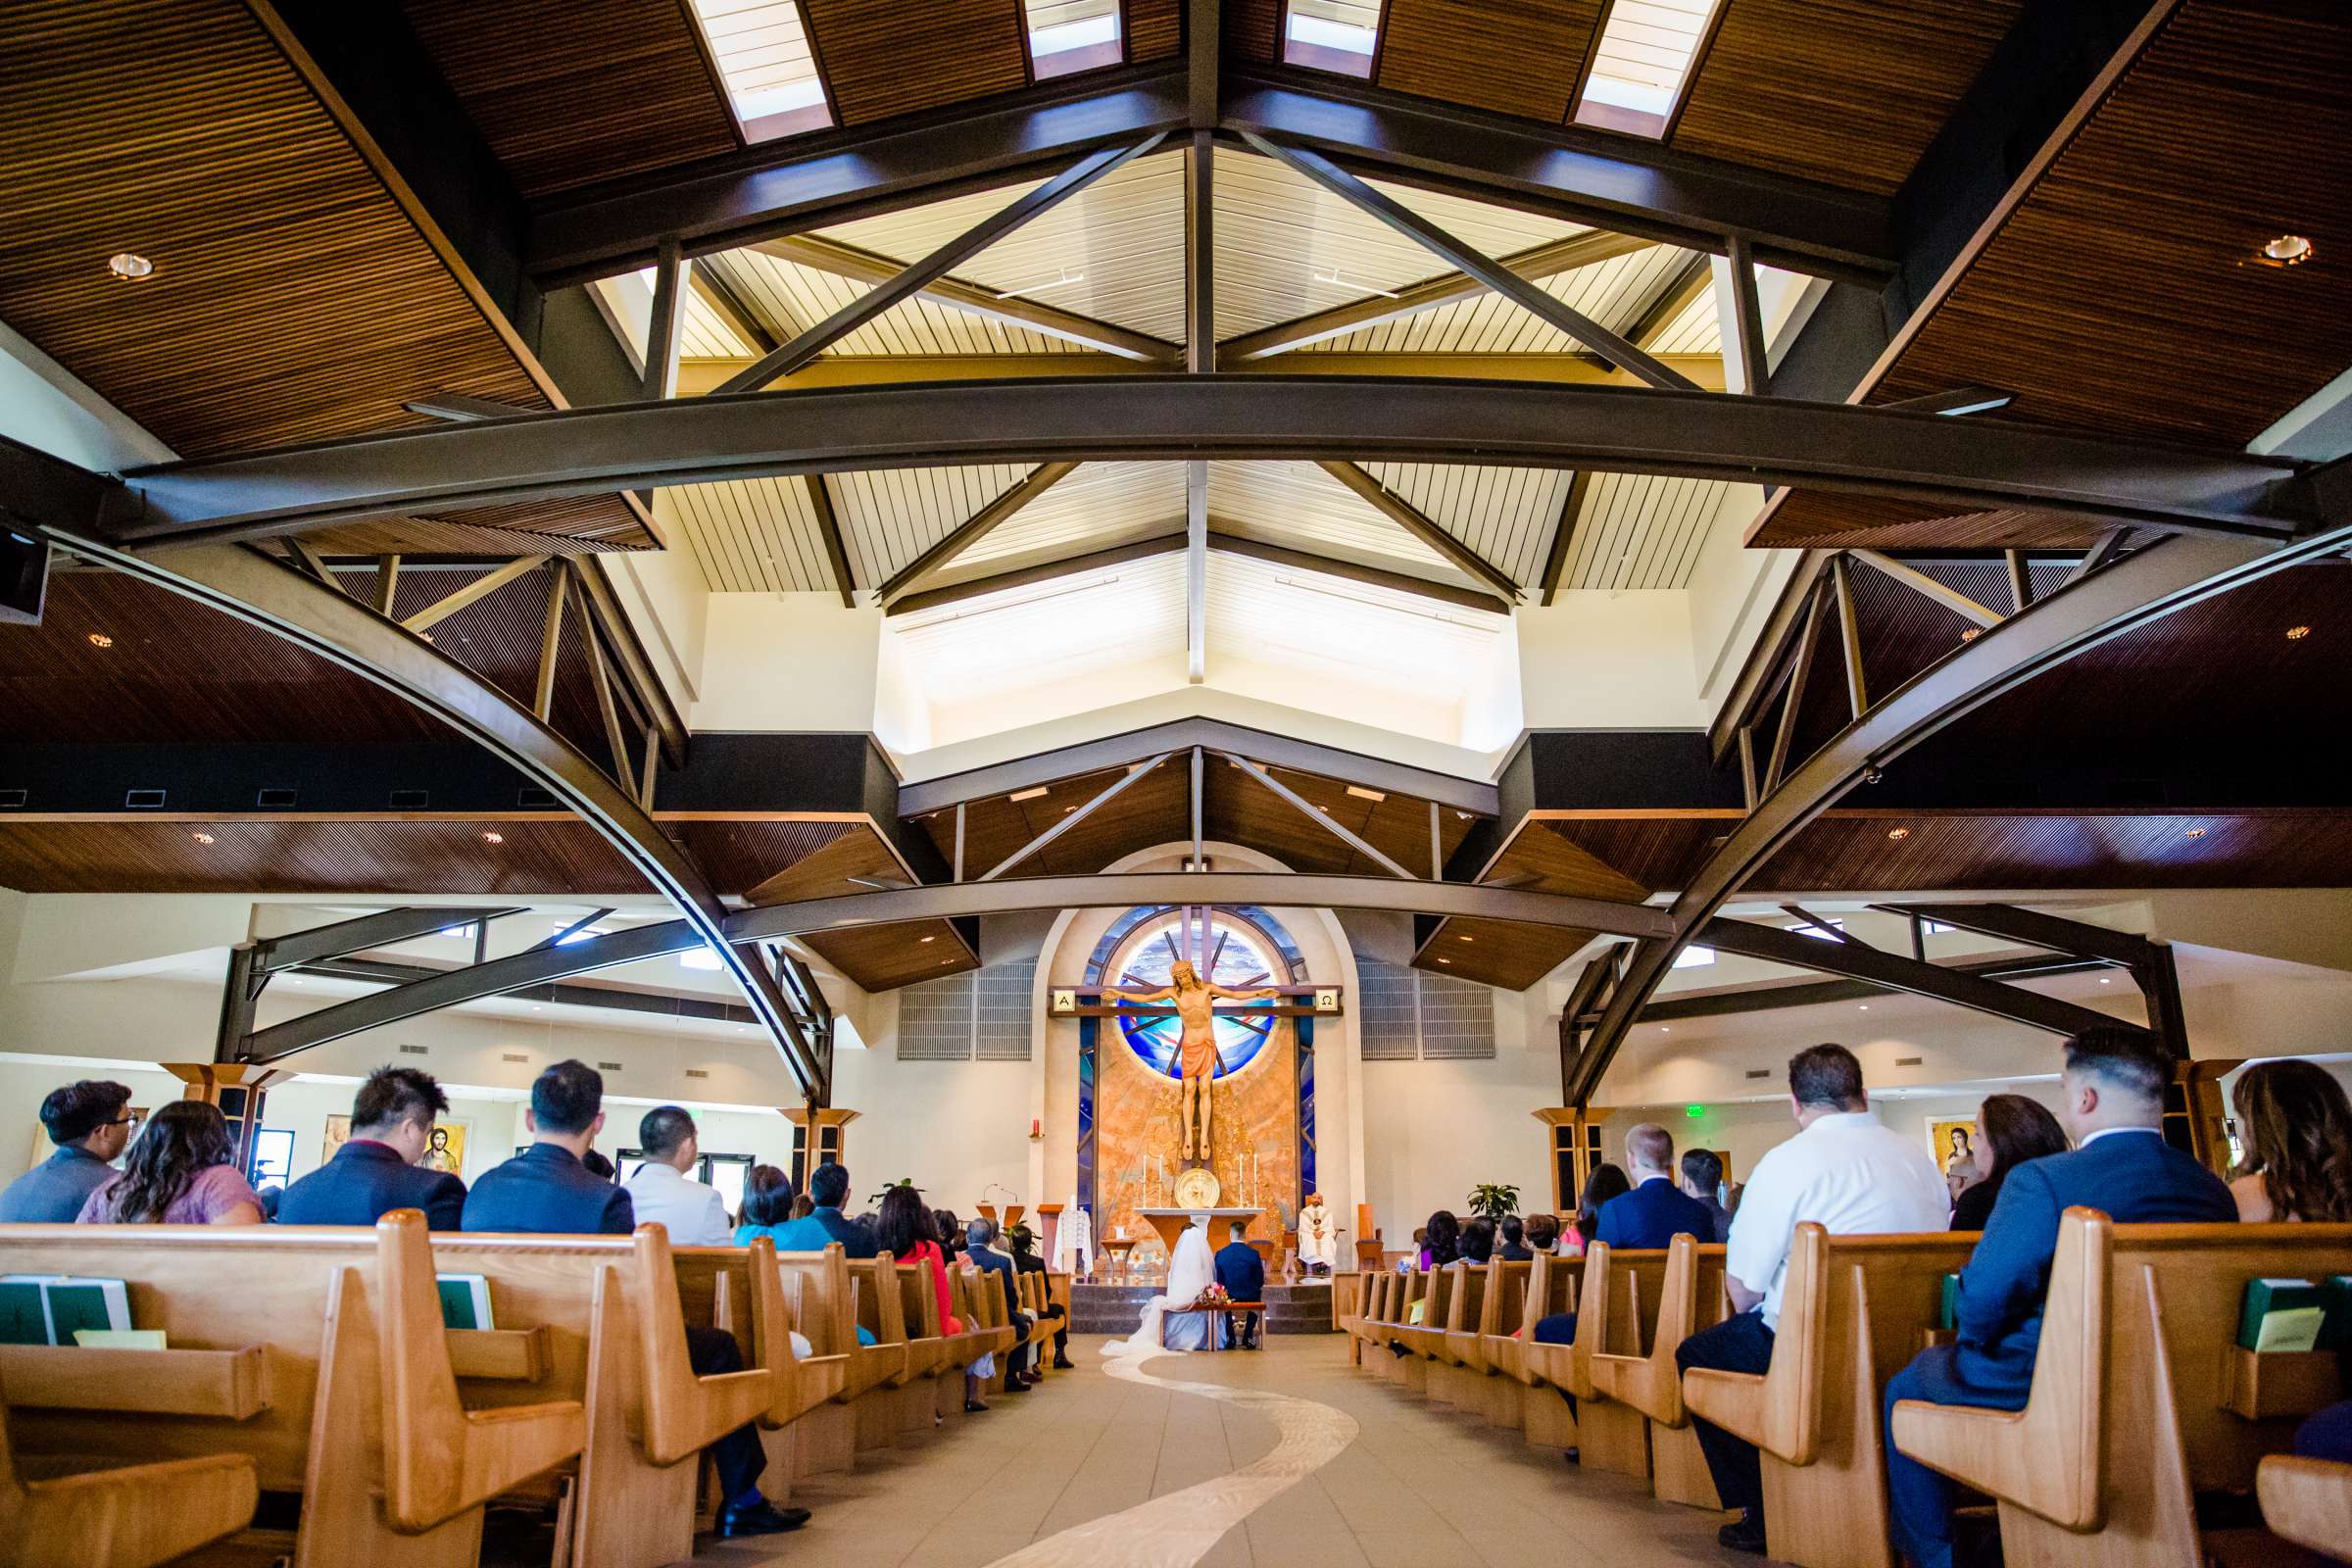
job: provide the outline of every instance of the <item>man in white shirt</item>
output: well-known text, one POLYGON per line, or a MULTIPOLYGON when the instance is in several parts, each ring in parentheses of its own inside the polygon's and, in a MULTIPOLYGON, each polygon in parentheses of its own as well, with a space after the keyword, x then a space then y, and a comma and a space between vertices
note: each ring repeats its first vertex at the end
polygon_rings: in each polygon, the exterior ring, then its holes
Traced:
POLYGON ((658 1222, 666 1226, 672 1247, 728 1246, 733 1241, 723 1200, 714 1189, 687 1178, 683 1173, 699 1165, 699 1135, 691 1115, 678 1105, 664 1105, 648 1112, 640 1122, 639 1141, 645 1161, 626 1182, 637 1223, 658 1222))
MULTIPOLYGON (((1949 1204, 1944 1179, 1922 1148, 1880 1122, 1869 1110, 1859 1060, 1841 1045, 1814 1045, 1790 1059, 1788 1070, 1791 1108, 1799 1133, 1763 1155, 1749 1179, 1726 1244, 1726 1287, 1737 1315, 1683 1342, 1677 1365, 1761 1374, 1769 1370, 1793 1231, 1798 1223, 1819 1222, 1832 1234, 1900 1234, 1941 1232, 1947 1225, 1949 1204)), ((1766 1543, 1760 1460, 1755 1446, 1702 1420, 1693 1423, 1723 1504, 1743 1514, 1720 1530, 1719 1542, 1728 1548, 1762 1555, 1766 1543)))

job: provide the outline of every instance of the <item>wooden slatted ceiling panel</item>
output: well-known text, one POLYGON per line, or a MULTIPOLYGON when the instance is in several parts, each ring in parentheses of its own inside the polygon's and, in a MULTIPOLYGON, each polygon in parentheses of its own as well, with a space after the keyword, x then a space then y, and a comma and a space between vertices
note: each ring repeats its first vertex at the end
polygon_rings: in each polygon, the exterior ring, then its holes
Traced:
POLYGON ((1186 495, 1183 465, 1171 463, 1090 463, 1081 466, 957 558, 958 576, 982 575, 1008 567, 1018 558, 1049 558, 1097 550, 1183 528, 1186 495))
MULTIPOLYGON (((1074 343, 1017 326, 1009 326, 917 297, 902 303, 829 346, 828 356, 902 356, 1085 353, 1074 343)), ((727 253, 731 272, 741 283, 745 302, 783 343, 870 290, 868 285, 783 260, 755 248, 727 253)))
POLYGON ((859 583, 877 585, 1020 481, 1031 469, 1022 464, 980 466, 857 471, 828 476, 846 547, 859 583))
POLYGON ((526 198, 728 154, 739 146, 734 125, 683 0, 402 0, 410 24, 514 182, 526 198))
POLYGON ((0 317, 176 451, 191 458, 419 422, 400 410, 402 398, 454 391, 543 410, 549 401, 246 7, 223 0, 30 0, 11 7, 7 134, 0 138, 0 181, 12 216, 0 229, 0 317), (132 284, 109 275, 106 257, 126 248, 150 257, 157 272, 132 284))
MULTIPOLYGON (((1367 289, 1392 289, 1449 270, 1430 251, 1279 163, 1251 154, 1221 148, 1215 154, 1216 335, 1222 340, 1364 297, 1367 289), (1316 271, 1328 279, 1336 269, 1343 283, 1316 280, 1316 271)), ((1505 255, 1582 232, 1581 226, 1477 202, 1373 181, 1376 188, 1489 255, 1505 255)))
POLYGON ((1788 494, 1779 506, 1760 514, 1749 542, 1797 546, 1818 543, 1876 549, 1990 549, 2032 546, 2089 549, 2108 529, 2097 519, 2010 511, 1946 515, 1909 503, 1873 497, 1808 492, 1788 494))
POLYGON ((1126 0, 1123 25, 1129 61, 1138 63, 1174 57, 1182 47, 1182 0, 1126 0))
POLYGON ((815 48, 842 123, 851 126, 1021 88, 1028 80, 1023 16, 1017 0, 806 0, 806 12, 815 48))
POLYGON ((1692 82, 1672 141, 1676 148, 1888 196, 1903 183, 2021 11, 2023 0, 1729 0, 1692 82))
MULTIPOLYGON (((1446 919, 1440 922, 1413 960, 1417 966, 1512 990, 1523 990, 1539 981, 1592 940, 1592 932, 1472 919, 1446 919)), ((1548 830, 1548 823, 1523 821, 1479 879, 1487 884, 1640 904, 1648 896, 1652 885, 1629 876, 1616 864, 1548 830)))
MULTIPOLYGON (((1568 354, 1583 348, 1577 341, 1500 295, 1487 294, 1385 321, 1292 351, 1301 353, 1409 352, 1418 353, 1568 354)), ((1623 330, 1654 288, 1675 275, 1689 253, 1671 247, 1654 246, 1540 280, 1539 287, 1607 327, 1623 330)))
MULTIPOLYGON (((1184 333, 1184 191, 1189 151, 1177 150, 1132 160, 1028 222, 956 269, 955 277, 998 290, 1030 289, 1041 303, 1177 342, 1184 333), (1078 282, 1054 283, 1065 273, 1083 273, 1078 282)), ((1030 181, 845 224, 823 231, 826 237, 903 262, 913 262, 965 231, 1044 181, 1030 181)))
POLYGON ((738 482, 673 487, 656 491, 657 514, 691 546, 701 565, 706 585, 711 592, 822 592, 835 586, 812 500, 802 477, 788 476, 738 482))
POLYGON ((1730 486, 1722 481, 1594 472, 1589 485, 1562 578, 1563 587, 1613 591, 1685 588, 1730 486))
POLYGON ((1210 463, 1208 470, 1208 510, 1214 526, 1358 563, 1397 567, 1448 580, 1457 575, 1446 560, 1396 525, 1311 463, 1210 463))
POLYGON ((1718 354, 1722 353, 1721 318, 1713 286, 1709 284, 1698 292, 1680 314, 1664 326, 1655 339, 1647 345, 1653 352, 1664 354, 1718 354))
POLYGON ((1279 16, 1283 0, 1224 0, 1221 37, 1227 52, 1243 59, 1262 63, 1272 63, 1277 55, 1279 16))
POLYGON ((1603 8, 1601 0, 1390 0, 1380 38, 1378 84, 1390 89, 1557 123, 1566 118, 1580 66, 1592 44, 1603 8))
MULTIPOLYGON (((2293 157, 2291 149, 2352 147, 2352 29, 2341 7, 2306 0, 2268 4, 2184 0, 1905 345, 1865 400, 1878 403, 1974 382, 2013 391, 2014 404, 1993 416, 2239 448, 2352 364, 2352 270, 2327 258, 2352 254, 2352 182, 2342 156, 2293 157), (2309 237, 2321 259, 2289 270, 2252 264, 2258 246, 2280 232, 2309 237)), ((1966 516, 1947 527, 1929 509, 1795 493, 1765 517, 1753 543, 1800 540, 1854 527, 1893 529, 1917 545, 1981 538, 2057 545, 2082 533, 2073 518, 1966 516)))
POLYGON ((1571 471, 1559 470, 1386 464, 1365 466, 1376 478, 1520 583, 1527 584, 1539 577, 1553 527, 1573 479, 1571 471))

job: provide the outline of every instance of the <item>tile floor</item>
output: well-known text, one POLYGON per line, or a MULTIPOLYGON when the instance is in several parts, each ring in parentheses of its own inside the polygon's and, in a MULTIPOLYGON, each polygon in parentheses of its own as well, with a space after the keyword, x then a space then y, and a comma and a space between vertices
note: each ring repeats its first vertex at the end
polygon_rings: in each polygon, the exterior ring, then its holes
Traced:
MULTIPOLYGON (((1200 1556, 1175 1542, 1113 1555, 1172 1568, 1647 1568, 1653 1564, 1748 1562, 1714 1545, 1719 1515, 1653 1502, 1640 1486, 1618 1477, 1581 1474, 1554 1456, 1348 1366, 1343 1336, 1274 1338, 1264 1352, 1152 1358, 1143 1369, 1158 1377, 1278 1393, 1326 1404, 1355 1419, 1360 1433, 1338 1456, 1260 1507, 1200 1556)), ((1268 1417, 1210 1399, 1114 1379, 1101 1369, 1098 1342, 1072 1348, 1081 1368, 930 1438, 861 1459, 858 1473, 801 1482, 792 1498, 815 1517, 793 1536, 736 1544, 710 1542, 695 1562, 705 1567, 982 1568, 1076 1526, 1235 1470, 1267 1454, 1278 1439, 1268 1417)), ((1072 1568, 1102 1564, 1103 1554, 1073 1541, 1072 1568)))

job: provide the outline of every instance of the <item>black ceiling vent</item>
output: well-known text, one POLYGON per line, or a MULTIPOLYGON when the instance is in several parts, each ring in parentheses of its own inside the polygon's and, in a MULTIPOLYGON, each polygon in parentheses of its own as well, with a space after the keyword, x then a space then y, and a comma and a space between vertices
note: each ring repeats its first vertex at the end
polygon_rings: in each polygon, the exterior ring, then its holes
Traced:
POLYGON ((1924 1064, 1924 1057, 1920 1056, 1896 1058, 1894 1065, 1901 1067, 1916 1067, 1924 1064))
POLYGON ((683 1070, 683 1075, 688 1078, 697 1079, 707 1079, 710 1076, 708 1070, 688 1068, 683 1070))
POLYGON ((429 1048, 424 1046, 402 1044, 397 1047, 399 1054, 429 1054, 429 1048))
POLYGON ((601 1072, 618 1072, 623 1070, 623 1064, 613 1061, 598 1061, 597 1066, 601 1072))
POLYGON ((1764 1069, 1754 1069, 1746 1071, 1744 1076, 1748 1080, 1760 1080, 1770 1078, 1772 1069, 1766 1068, 1764 1069))
POLYGON ((528 1063, 531 1058, 527 1054, 518 1054, 509 1053, 502 1054, 502 1060, 511 1063, 528 1063))
POLYGON ((429 807, 430 796, 428 790, 394 790, 389 793, 389 808, 396 810, 422 810, 429 807))
POLYGON ((125 792, 124 805, 125 808, 162 808, 166 804, 168 791, 161 789, 135 789, 125 792))
POLYGON ((0 789, 0 809, 11 809, 22 808, 26 805, 28 796, 27 790, 21 788, 0 789))
POLYGON ((296 807, 298 799, 298 791, 286 788, 264 788, 258 792, 256 802, 257 808, 268 809, 290 809, 296 807))
POLYGON ((551 808, 558 805, 557 798, 552 792, 540 787, 527 785, 517 789, 517 808, 551 808))

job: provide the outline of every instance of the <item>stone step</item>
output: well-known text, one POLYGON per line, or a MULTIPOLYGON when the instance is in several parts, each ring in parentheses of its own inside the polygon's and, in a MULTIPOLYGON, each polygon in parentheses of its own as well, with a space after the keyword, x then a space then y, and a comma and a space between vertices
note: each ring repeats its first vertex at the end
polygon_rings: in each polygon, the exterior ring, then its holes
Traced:
MULTIPOLYGON (((1087 1336, 1122 1336, 1133 1332, 1149 1300, 1160 1292, 1158 1284, 1081 1284, 1073 1285, 1071 1301, 1072 1333, 1087 1336)), ((1265 1331, 1270 1334, 1316 1334, 1332 1332, 1331 1290, 1326 1286, 1269 1284, 1265 1290, 1265 1331)))

